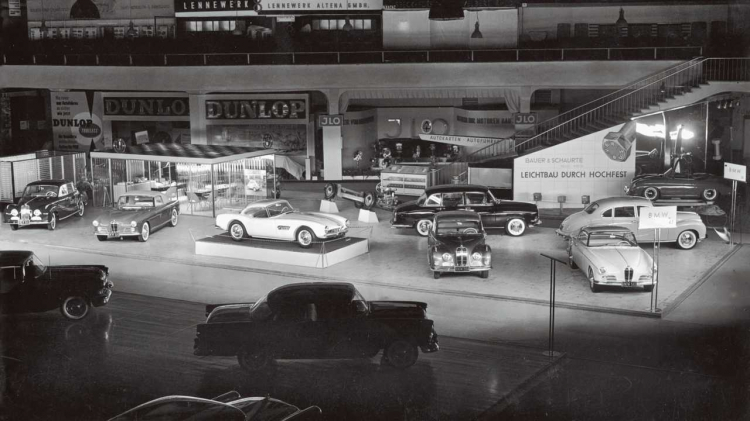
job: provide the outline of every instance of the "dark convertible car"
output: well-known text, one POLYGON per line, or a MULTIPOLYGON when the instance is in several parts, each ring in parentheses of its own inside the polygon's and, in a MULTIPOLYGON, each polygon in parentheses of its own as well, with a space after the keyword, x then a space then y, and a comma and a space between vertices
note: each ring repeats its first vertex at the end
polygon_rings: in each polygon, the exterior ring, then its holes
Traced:
POLYGON ((180 209, 178 200, 169 200, 165 194, 159 192, 145 191, 134 191, 123 194, 119 197, 114 209, 110 210, 93 221, 94 232, 100 242, 110 238, 115 239, 122 239, 126 237, 134 237, 143 242, 148 240, 152 232, 165 225, 173 227, 177 226, 180 209))
POLYGON ((25 188, 22 196, 17 204, 8 205, 4 212, 4 222, 10 224, 11 230, 16 230, 20 227, 32 225, 46 225, 49 230, 55 230, 59 221, 74 215, 84 216, 85 206, 80 194, 72 182, 65 180, 40 180, 28 184, 25 188))
POLYGON ((436 215, 428 236, 428 260, 435 279, 439 279, 443 272, 479 272, 481 278, 488 278, 491 267, 491 247, 485 244, 485 232, 480 217, 476 213, 468 211, 451 211, 447 212, 441 212, 436 215))
POLYGON ((72 320, 78 320, 84 318, 92 307, 104 306, 109 301, 113 284, 108 278, 108 267, 100 265, 45 266, 32 251, 0 251, 0 313, 20 313, 43 312, 58 308, 65 317, 72 320))
POLYGON ((484 186, 467 184, 451 184, 429 187, 417 200, 404 203, 395 208, 391 222, 391 226, 395 228, 414 228, 420 236, 427 236, 435 214, 442 211, 459 210, 467 210, 476 212, 480 215, 485 229, 505 229, 506 234, 513 236, 522 236, 527 228, 541 223, 537 206, 532 203, 496 199, 488 187, 484 186))
POLYGON ((706 173, 695 173, 691 171, 692 161, 684 158, 679 160, 668 170, 662 174, 649 174, 637 176, 632 180, 631 184, 625 186, 625 194, 633 196, 642 196, 650 200, 691 199, 709 202, 715 201, 720 195, 731 194, 731 187, 727 181, 721 177, 706 173))
POLYGON ((399 301, 366 301, 351 283, 314 282, 293 284, 278 287, 256 302, 207 306, 207 321, 198 325, 194 345, 194 354, 201 356, 236 356, 241 367, 248 372, 255 372, 268 368, 275 359, 372 358, 383 349, 382 362, 397 368, 405 368, 414 364, 418 358, 418 348, 425 352, 436 352, 439 348, 432 320, 426 318, 427 304, 421 302, 399 301))

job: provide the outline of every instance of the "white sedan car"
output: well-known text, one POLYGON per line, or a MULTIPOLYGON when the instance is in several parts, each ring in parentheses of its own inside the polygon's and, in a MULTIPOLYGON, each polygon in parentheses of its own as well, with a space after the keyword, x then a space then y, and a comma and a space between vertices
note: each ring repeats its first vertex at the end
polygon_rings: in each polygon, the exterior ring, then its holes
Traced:
POLYGON ((349 222, 346 218, 337 215, 315 212, 301 212, 294 209, 286 200, 272 199, 265 199, 253 203, 244 208, 239 214, 221 214, 216 217, 216 226, 220 229, 227 231, 233 240, 240 241, 248 237, 279 240, 296 241, 302 248, 309 248, 316 241, 343 237, 348 230, 349 222))
POLYGON ((633 233, 627 227, 611 226, 593 226, 580 229, 577 235, 571 236, 569 241, 568 252, 569 266, 573 269, 580 268, 586 275, 592 292, 598 292, 601 286, 641 287, 649 293, 654 288, 655 282, 654 276, 655 270, 651 256, 638 246, 633 233))

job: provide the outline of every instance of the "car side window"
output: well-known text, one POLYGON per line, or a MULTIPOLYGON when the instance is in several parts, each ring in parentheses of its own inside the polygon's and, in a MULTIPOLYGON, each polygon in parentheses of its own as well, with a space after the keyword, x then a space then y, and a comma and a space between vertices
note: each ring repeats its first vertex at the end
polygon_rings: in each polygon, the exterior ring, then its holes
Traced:
POLYGON ((303 321, 306 317, 307 309, 305 305, 300 303, 282 305, 278 312, 275 316, 274 320, 281 321, 303 321))
POLYGON ((612 209, 609 209, 602 213, 602 217, 609 218, 613 217, 612 216, 612 209))
POLYGON ((615 218, 625 218, 634 217, 635 215, 634 210, 632 206, 628 206, 626 207, 619 207, 615 208, 615 212, 614 214, 615 218))
POLYGON ((73 184, 74 183, 68 183, 67 186, 68 186, 68 190, 69 194, 72 194, 76 192, 77 190, 73 184))
POLYGON ((155 196, 154 201, 156 206, 161 206, 163 205, 163 201, 161 197, 159 196, 155 196))
POLYGON ((466 192, 465 195, 466 200, 466 204, 471 205, 483 205, 487 204, 486 195, 482 192, 466 192))
POLYGON ((252 215, 255 218, 267 218, 268 216, 266 209, 262 208, 263 209, 259 209, 253 212, 252 215))
POLYGON ((427 198, 424 204, 426 206, 442 206, 442 194, 437 193, 432 195, 427 198))
POLYGON ((61 186, 60 187, 58 198, 59 197, 67 196, 69 194, 67 185, 66 184, 61 186))
POLYGON ((455 192, 453 193, 443 193, 443 207, 449 208, 456 207, 463 203, 463 192, 455 192))

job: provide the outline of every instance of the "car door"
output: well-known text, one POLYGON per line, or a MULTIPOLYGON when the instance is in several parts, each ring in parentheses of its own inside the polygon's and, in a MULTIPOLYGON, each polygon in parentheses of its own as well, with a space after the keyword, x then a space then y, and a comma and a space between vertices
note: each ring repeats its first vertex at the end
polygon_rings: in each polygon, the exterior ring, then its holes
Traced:
POLYGON ((165 207, 161 196, 155 196, 154 198, 153 221, 152 227, 157 227, 162 225, 169 220, 169 215, 168 211, 165 207))
POLYGON ((497 227, 497 217, 493 203, 488 198, 485 192, 479 191, 468 191, 464 193, 464 205, 462 209, 474 211, 480 215, 483 225, 487 228, 492 228, 497 227))
POLYGON ((570 252, 574 262, 580 267, 578 268, 584 268, 586 265, 583 254, 582 248, 587 244, 588 238, 588 234, 584 231, 580 231, 577 235, 571 238, 571 248, 570 252))
POLYGON ((59 208, 58 217, 63 218, 69 216, 76 208, 77 203, 74 203, 75 197, 69 190, 68 184, 64 184, 59 187, 57 200, 58 210, 59 208))
POLYGON ((315 303, 295 300, 291 302, 284 303, 277 311, 273 317, 273 321, 268 327, 274 331, 268 333, 269 340, 266 344, 276 358, 320 358, 322 354, 324 334, 321 330, 321 326, 317 322, 317 313, 315 303))

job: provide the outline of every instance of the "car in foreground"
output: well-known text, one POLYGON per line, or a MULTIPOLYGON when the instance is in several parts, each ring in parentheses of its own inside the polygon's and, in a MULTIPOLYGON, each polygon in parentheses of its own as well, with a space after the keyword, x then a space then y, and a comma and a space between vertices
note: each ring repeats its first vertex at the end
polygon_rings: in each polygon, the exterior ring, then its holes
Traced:
POLYGON ((731 194, 731 185, 723 178, 709 173, 694 173, 690 171, 677 171, 678 166, 674 165, 662 174, 644 174, 634 177, 631 183, 623 188, 626 194, 632 196, 640 196, 653 201, 658 200, 686 199, 713 202, 723 195, 731 194))
POLYGON ((435 213, 444 211, 465 210, 476 212, 482 219, 483 225, 486 230, 497 229, 504 229, 506 234, 515 237, 523 235, 528 227, 541 224, 536 204, 531 203, 496 199, 488 187, 479 185, 465 184, 451 184, 428 187, 417 200, 406 202, 397 206, 393 212, 393 216, 390 222, 393 228, 414 228, 419 235, 427 237, 432 223, 435 213))
POLYGON ((80 194, 73 183, 67 180, 40 180, 27 184, 18 203, 7 205, 3 213, 5 223, 10 225, 11 230, 16 230, 20 227, 35 225, 46 225, 49 230, 56 230, 58 222, 74 215, 82 217, 85 211, 85 204, 80 194))
POLYGON ((65 317, 71 320, 82 320, 89 312, 91 307, 98 307, 107 304, 112 292, 113 284, 108 278, 109 269, 102 265, 80 265, 46 266, 32 251, 6 251, 0 251, 0 310, 4 313, 20 313, 43 312, 58 308, 65 317))
POLYGON ((477 213, 468 211, 447 211, 436 214, 428 236, 428 261, 435 279, 440 278, 441 274, 447 272, 461 273, 466 272, 478 272, 481 278, 488 278, 491 267, 491 247, 485 244, 486 234, 480 217, 477 213))
POLYGON ((315 242, 343 237, 348 230, 349 222, 346 218, 336 215, 317 212, 301 212, 293 208, 288 201, 280 199, 264 199, 250 204, 238 214, 232 213, 216 215, 216 226, 220 229, 228 232, 233 240, 240 241, 249 237, 256 238, 291 241, 295 241, 303 248, 310 248, 315 242))
POLYGON ((653 260, 649 254, 639 247, 634 235, 627 227, 613 226, 592 226, 580 229, 577 234, 570 238, 568 248, 569 266, 573 269, 580 269, 587 277, 592 292, 599 292, 602 286, 612 286, 634 288, 641 288, 648 292, 652 291, 655 285, 653 260))
POLYGON ((156 420, 183 421, 286 421, 319 420, 322 412, 318 406, 312 406, 302 409, 280 400, 269 397, 243 397, 235 390, 210 399, 196 397, 175 395, 158 398, 140 405, 110 419, 109 421, 133 421, 156 420))
MULTIPOLYGON (((651 243, 655 241, 655 229, 639 229, 639 217, 641 213, 641 208, 654 206, 652 202, 645 198, 629 196, 601 199, 593 202, 584 209, 565 218, 556 231, 558 235, 568 238, 578 233, 581 228, 586 226, 603 225, 622 226, 627 228, 634 233, 638 242, 646 242, 651 243)), ((679 211, 677 215, 676 228, 661 229, 660 236, 660 242, 674 242, 678 248, 686 250, 694 248, 696 244, 706 238, 706 227, 698 213, 679 211)))
POLYGON ((122 239, 126 237, 134 237, 143 243, 150 238, 151 233, 166 225, 173 227, 177 226, 180 209, 178 200, 169 200, 164 193, 149 191, 133 191, 124 194, 119 197, 115 207, 97 218, 93 221, 94 233, 99 241, 105 241, 109 239, 122 239))
POLYGON ((427 303, 407 301, 367 301, 351 283, 314 282, 283 285, 273 290, 256 302, 206 306, 207 320, 197 326, 193 354, 200 356, 236 356, 242 369, 251 373, 268 368, 277 359, 314 359, 371 358, 383 351, 381 362, 397 368, 406 368, 417 362, 419 349, 426 353, 439 351, 438 339, 432 321, 426 317, 427 303))

